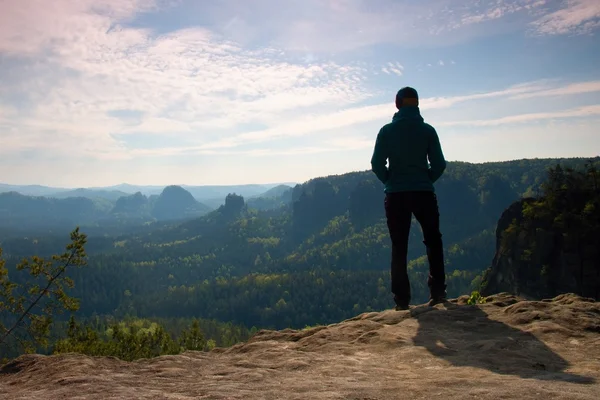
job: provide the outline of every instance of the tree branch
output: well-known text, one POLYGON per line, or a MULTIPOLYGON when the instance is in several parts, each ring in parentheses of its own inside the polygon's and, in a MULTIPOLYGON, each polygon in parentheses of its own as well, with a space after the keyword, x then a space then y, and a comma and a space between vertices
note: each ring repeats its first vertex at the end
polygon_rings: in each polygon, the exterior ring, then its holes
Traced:
POLYGON ((0 340, 0 344, 4 342, 9 335, 16 329, 21 322, 29 313, 32 309, 41 299, 48 291, 50 287, 53 283, 66 269, 70 265, 78 250, 76 246, 71 252, 66 262, 59 270, 55 275, 50 278, 46 286, 40 293, 37 297, 22 314, 18 319, 14 325, 9 329, 4 334, 0 340))

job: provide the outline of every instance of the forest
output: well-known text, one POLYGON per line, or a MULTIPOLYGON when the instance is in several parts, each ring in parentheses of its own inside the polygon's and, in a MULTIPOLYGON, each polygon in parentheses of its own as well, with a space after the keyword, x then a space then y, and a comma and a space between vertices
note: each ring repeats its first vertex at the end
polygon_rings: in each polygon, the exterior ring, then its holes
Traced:
MULTIPOLYGON (((234 193, 228 194, 220 207, 202 216, 173 221, 128 222, 127 229, 106 231, 97 226, 80 226, 87 233, 87 265, 67 272, 74 285, 67 293, 79 300, 77 310, 56 318, 47 352, 79 351, 100 355, 114 354, 127 359, 162 354, 174 354, 185 349, 207 349, 217 346, 227 346, 249 337, 259 329, 301 328, 337 322, 363 312, 387 309, 393 304, 389 286, 390 244, 383 212, 383 188, 369 170, 313 179, 291 189, 281 188, 251 202, 234 193), (142 342, 153 351, 138 354, 126 349, 139 348, 142 342)), ((553 172, 558 164, 567 171, 584 168, 586 159, 535 159, 479 164, 452 162, 436 186, 440 209, 449 297, 453 297, 479 290, 495 254, 497 222, 506 208, 523 198, 544 198, 555 179, 553 172)), ((50 256, 64 247, 67 232, 56 229, 24 235, 4 235, 1 244, 8 278, 24 286, 30 277, 15 268, 23 258, 31 255, 50 256)), ((409 268, 414 304, 424 303, 428 295, 426 281, 428 267, 419 226, 413 220, 409 250, 409 268)))

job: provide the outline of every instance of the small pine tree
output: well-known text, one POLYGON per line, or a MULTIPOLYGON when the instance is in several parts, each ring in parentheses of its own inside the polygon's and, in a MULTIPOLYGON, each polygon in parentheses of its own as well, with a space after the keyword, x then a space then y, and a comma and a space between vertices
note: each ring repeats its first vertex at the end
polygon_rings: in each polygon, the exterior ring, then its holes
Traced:
POLYGON ((184 330, 181 335, 179 340, 181 346, 186 350, 192 350, 201 351, 205 349, 206 343, 203 332, 201 331, 200 326, 198 320, 194 319, 194 320, 189 330, 184 330))
MULTIPOLYGON (((79 232, 79 227, 70 233, 71 243, 67 245, 65 253, 47 259, 37 256, 26 258, 17 265, 17 271, 28 271, 30 276, 23 285, 10 280, 4 260, 0 259, 0 349, 2 354, 33 352, 40 347, 47 347, 54 314, 59 314, 65 311, 76 311, 79 307, 78 300, 67 295, 65 288, 73 288, 74 281, 65 275, 66 270, 75 267, 80 267, 86 264, 86 255, 84 247, 87 241, 87 236, 79 232)), ((2 253, 0 248, 0 257, 2 253)))

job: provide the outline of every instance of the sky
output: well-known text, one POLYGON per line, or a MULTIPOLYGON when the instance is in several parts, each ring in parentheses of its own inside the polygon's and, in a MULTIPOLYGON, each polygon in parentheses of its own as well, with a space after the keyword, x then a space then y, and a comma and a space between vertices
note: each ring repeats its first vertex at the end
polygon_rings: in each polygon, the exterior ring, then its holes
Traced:
POLYGON ((596 0, 248 0, 52 0, 0 0, 0 183, 37 184, 66 187, 107 186, 126 182, 133 184, 225 184, 301 182, 314 177, 368 169, 377 132, 393 117, 395 92, 405 85, 418 89, 422 117, 437 130, 445 156, 450 161, 480 162, 542 157, 590 157, 600 155, 600 1, 596 0))

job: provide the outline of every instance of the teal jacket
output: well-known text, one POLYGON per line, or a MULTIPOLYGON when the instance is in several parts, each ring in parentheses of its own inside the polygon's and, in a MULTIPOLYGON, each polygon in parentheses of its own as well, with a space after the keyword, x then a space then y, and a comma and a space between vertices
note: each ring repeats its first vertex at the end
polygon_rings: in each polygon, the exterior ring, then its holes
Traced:
POLYGON ((385 193, 408 191, 434 191, 433 183, 441 177, 446 167, 446 163, 437 134, 434 128, 425 122, 421 116, 418 106, 403 106, 393 117, 392 122, 385 125, 379 131, 371 161, 372 170, 380 181, 385 185, 385 193), (389 168, 385 165, 389 159, 389 168))

